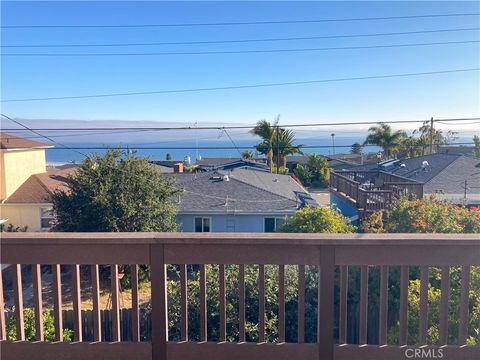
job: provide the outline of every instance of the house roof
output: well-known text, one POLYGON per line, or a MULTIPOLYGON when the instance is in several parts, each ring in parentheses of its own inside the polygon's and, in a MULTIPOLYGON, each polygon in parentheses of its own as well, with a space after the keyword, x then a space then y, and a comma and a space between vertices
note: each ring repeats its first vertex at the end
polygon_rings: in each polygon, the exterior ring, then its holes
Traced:
POLYGON ((7 204, 36 203, 44 203, 49 202, 48 196, 55 190, 67 190, 67 181, 68 175, 72 174, 76 171, 74 166, 69 168, 57 169, 53 169, 43 173, 32 175, 11 195, 3 202, 7 204))
POLYGON ((265 213, 294 213, 302 204, 309 203, 316 206, 316 203, 304 189, 288 175, 279 175, 244 169, 235 169, 228 171, 223 170, 192 174, 186 173, 174 174, 179 188, 183 190, 179 198, 179 212, 215 212, 219 213, 240 212, 265 213), (223 177, 228 175, 228 181, 223 177))
POLYGON ((13 135, 4 132, 0 132, 0 148, 7 150, 19 149, 40 148, 45 148, 52 146, 41 142, 40 142, 27 139, 13 135))
POLYGON ((151 160, 150 163, 157 165, 159 165, 165 167, 173 168, 175 165, 179 163, 183 163, 183 160, 151 160))
POLYGON ((201 158, 203 159, 197 160, 196 165, 201 168, 210 170, 230 168, 239 167, 253 167, 262 169, 269 170, 269 168, 266 164, 266 159, 257 158, 257 159, 230 158, 229 158, 201 158))

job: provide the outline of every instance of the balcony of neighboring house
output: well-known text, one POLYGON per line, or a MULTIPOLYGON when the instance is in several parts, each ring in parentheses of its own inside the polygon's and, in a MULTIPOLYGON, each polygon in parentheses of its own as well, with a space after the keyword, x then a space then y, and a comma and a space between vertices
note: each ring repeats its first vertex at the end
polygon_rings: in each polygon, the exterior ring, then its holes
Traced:
POLYGON ((355 209, 360 218, 374 211, 388 209, 395 199, 402 196, 414 197, 420 199, 423 197, 423 184, 414 180, 379 170, 345 170, 343 171, 335 171, 330 174, 329 191, 335 196, 355 209))
POLYGON ((474 319, 475 300, 469 295, 479 291, 471 269, 480 265, 480 239, 478 234, 362 234, 162 233, 8 233, 2 235, 1 263, 10 265, 10 277, 4 272, 0 288, 0 346, 2 359, 107 359, 150 360, 229 359, 270 360, 408 359, 419 353, 431 358, 471 360, 480 358, 478 320, 474 319), (147 264, 150 268, 148 308, 139 306, 144 287, 139 286, 139 269, 147 264), (442 283, 438 302, 431 306, 429 298, 432 267, 439 271, 435 281, 442 283), (49 311, 54 335, 41 328, 43 309, 49 311), (131 287, 131 300, 127 300, 118 279, 128 277, 131 287), (409 286, 412 272, 418 272, 419 290, 409 286), (63 333, 66 328, 71 328, 72 342, 66 342, 63 333), (410 296, 419 297, 416 310, 411 309, 410 296), (457 277, 448 276, 453 266, 456 270, 457 277), (430 334, 431 326, 436 326, 438 334, 430 334), (109 300, 105 308, 103 300, 107 292, 109 300), (194 284, 198 292, 192 297, 194 284), (431 311, 439 311, 433 318, 431 311), (7 341, 6 328, 10 329, 7 341))

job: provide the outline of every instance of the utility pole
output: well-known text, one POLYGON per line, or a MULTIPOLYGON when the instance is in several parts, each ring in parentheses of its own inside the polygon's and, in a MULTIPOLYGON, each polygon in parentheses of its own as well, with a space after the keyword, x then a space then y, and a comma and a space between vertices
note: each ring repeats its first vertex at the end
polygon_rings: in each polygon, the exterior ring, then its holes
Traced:
POLYGON ((334 137, 335 139, 335 135, 333 132, 331 135, 332 139, 333 155, 335 155, 335 142, 334 137))
POLYGON ((433 154, 433 138, 434 126, 434 122, 433 117, 431 117, 430 124, 430 154, 433 154))
POLYGON ((467 193, 468 183, 466 179, 465 178, 464 185, 464 190, 463 205, 466 205, 467 201, 467 193))

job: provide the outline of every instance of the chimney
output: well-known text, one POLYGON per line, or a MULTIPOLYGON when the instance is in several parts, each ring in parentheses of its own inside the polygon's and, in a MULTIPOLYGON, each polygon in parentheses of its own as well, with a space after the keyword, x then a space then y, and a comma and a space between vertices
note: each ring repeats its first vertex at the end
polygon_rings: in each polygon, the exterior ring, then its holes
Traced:
POLYGON ((174 173, 183 173, 183 163, 179 162, 179 163, 174 164, 173 169, 174 173))

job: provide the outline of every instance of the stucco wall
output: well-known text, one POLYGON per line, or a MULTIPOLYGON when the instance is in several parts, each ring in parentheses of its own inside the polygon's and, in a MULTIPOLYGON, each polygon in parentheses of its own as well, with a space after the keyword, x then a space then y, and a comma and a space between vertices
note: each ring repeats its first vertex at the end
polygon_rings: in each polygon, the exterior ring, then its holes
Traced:
POLYGON ((0 206, 0 215, 2 219, 8 219, 6 224, 10 224, 21 227, 28 226, 28 231, 42 231, 41 227, 40 216, 41 212, 41 208, 47 208, 52 206, 45 203, 45 205, 37 204, 4 204, 0 206))
POLYGON ((180 225, 179 231, 188 232, 194 232, 194 218, 199 216, 211 218, 211 232, 264 232, 264 217, 283 217, 283 215, 261 215, 177 215, 177 221, 180 225))
POLYGON ((0 175, 1 183, 0 198, 4 199, 14 193, 31 175, 46 172, 45 149, 30 149, 28 150, 24 150, 0 151, 1 177, 0 175))

